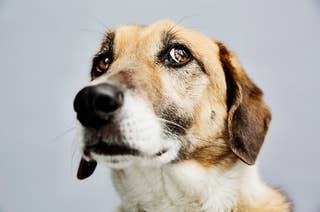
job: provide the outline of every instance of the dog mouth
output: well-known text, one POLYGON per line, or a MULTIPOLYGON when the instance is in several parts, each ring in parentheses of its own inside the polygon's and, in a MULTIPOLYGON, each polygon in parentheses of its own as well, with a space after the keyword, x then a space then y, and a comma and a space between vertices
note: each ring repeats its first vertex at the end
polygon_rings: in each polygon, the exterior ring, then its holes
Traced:
POLYGON ((83 154, 86 158, 90 159, 94 158, 93 154, 101 156, 111 157, 131 156, 135 156, 145 158, 151 158, 160 156, 169 150, 164 148, 157 152, 148 153, 133 146, 127 143, 127 136, 122 131, 118 124, 115 121, 114 123, 106 125, 97 130, 92 130, 87 129, 84 136, 85 140, 83 150, 83 154))
POLYGON ((82 156, 78 166, 77 177, 80 180, 90 177, 94 172, 98 164, 102 164, 113 169, 123 169, 133 165, 133 166, 140 165, 144 166, 147 165, 152 165, 150 166, 165 164, 175 159, 176 155, 178 151, 178 147, 173 145, 172 144, 171 140, 164 140, 164 142, 160 144, 155 143, 146 147, 142 144, 148 144, 149 138, 152 142, 155 137, 147 136, 142 137, 140 136, 129 136, 124 133, 116 126, 111 126, 109 125, 99 130, 87 129, 84 132, 83 137, 82 156))
POLYGON ((107 161, 111 164, 118 164, 123 162, 127 162, 126 156, 135 156, 143 158, 147 158, 150 159, 160 157, 169 150, 163 150, 153 155, 147 155, 136 149, 131 148, 127 145, 123 144, 110 144, 100 141, 94 145, 86 146, 83 151, 84 157, 81 158, 80 163, 78 168, 77 177, 78 179, 82 180, 92 175, 97 165, 97 161, 92 157, 91 153, 95 153, 95 154, 104 156, 110 159, 107 161))
POLYGON ((96 154, 109 156, 122 155, 130 155, 137 156, 140 154, 139 151, 133 148, 128 147, 127 145, 121 144, 109 144, 105 142, 101 141, 98 142, 98 143, 92 146, 89 146, 85 147, 84 153, 86 156, 90 156, 91 151, 92 152, 96 154))
POLYGON ((98 155, 109 156, 128 156, 153 157, 158 157, 162 155, 168 151, 167 149, 159 150, 156 154, 152 155, 148 155, 140 151, 125 144, 115 144, 107 143, 103 141, 100 141, 96 143, 96 144, 84 147, 84 151, 83 152, 86 157, 91 158, 91 153, 94 153, 98 155))

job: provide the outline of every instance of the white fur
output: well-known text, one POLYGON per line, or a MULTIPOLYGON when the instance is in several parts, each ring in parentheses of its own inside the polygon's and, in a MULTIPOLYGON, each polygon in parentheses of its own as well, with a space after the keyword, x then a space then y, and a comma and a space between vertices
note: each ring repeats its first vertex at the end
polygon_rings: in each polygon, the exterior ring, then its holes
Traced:
POLYGON ((263 192, 264 188, 256 176, 247 178, 251 174, 256 172, 255 166, 250 167, 239 161, 234 167, 229 170, 225 171, 218 170, 213 168, 209 169, 204 168, 193 161, 187 161, 173 165, 165 165, 161 167, 146 167, 132 166, 120 171, 114 169, 112 178, 115 186, 123 202, 119 210, 131 212, 136 211, 172 211, 176 212, 183 211, 208 211, 221 212, 230 211, 236 206, 239 196, 241 190, 245 190, 249 193, 263 192))

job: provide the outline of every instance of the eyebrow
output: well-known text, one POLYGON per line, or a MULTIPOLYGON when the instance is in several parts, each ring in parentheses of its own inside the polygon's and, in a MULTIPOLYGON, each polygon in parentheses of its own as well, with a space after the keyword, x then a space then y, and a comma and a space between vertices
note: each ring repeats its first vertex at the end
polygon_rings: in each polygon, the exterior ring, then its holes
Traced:
POLYGON ((170 31, 170 30, 168 31, 163 31, 161 34, 161 42, 159 47, 160 51, 158 52, 157 57, 159 60, 160 61, 162 60, 167 51, 169 46, 171 46, 174 42, 175 39, 176 41, 176 37, 173 32, 172 34, 170 31))
POLYGON ((108 53, 112 53, 113 49, 115 34, 115 32, 110 30, 106 32, 102 42, 101 47, 98 53, 98 55, 108 53))
POLYGON ((174 40, 176 40, 176 37, 174 33, 170 31, 164 31, 162 34, 162 45, 164 48, 168 46, 173 43, 174 40))
POLYGON ((111 31, 107 31, 109 32, 106 32, 102 42, 99 50, 94 56, 92 61, 92 65, 94 65, 98 59, 104 55, 109 55, 113 56, 113 49, 115 34, 115 32, 111 31))
POLYGON ((114 31, 109 31, 107 32, 106 32, 101 45, 100 49, 94 56, 92 60, 90 75, 92 81, 94 78, 94 77, 93 73, 97 63, 98 63, 99 59, 108 55, 111 57, 113 57, 113 47, 114 43, 115 33, 114 31))

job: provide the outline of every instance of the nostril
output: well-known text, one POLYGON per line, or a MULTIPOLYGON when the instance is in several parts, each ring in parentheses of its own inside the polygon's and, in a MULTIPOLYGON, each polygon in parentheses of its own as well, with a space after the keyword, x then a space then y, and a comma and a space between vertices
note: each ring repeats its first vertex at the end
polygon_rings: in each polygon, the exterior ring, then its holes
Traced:
POLYGON ((97 87, 96 88, 96 92, 94 96, 93 103, 93 107, 95 111, 96 112, 102 115, 108 114, 113 112, 115 111, 122 106, 123 102, 123 93, 116 87, 112 85, 108 84, 103 84, 97 87))
POLYGON ((112 98, 111 96, 104 95, 100 95, 96 97, 94 101, 94 107, 97 112, 101 112, 108 113, 114 112, 116 110, 120 107, 120 103, 116 98, 112 98))

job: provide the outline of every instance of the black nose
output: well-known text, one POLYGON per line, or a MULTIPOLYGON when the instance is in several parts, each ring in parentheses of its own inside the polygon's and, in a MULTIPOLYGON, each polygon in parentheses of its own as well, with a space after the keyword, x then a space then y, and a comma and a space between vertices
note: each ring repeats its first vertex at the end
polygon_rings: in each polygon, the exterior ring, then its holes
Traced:
POLYGON ((108 83, 104 83, 98 85, 86 87, 79 91, 75 98, 74 103, 74 109, 77 113, 77 117, 83 126, 88 127, 99 128, 103 125, 107 123, 112 113, 122 106, 123 102, 123 92, 119 88, 114 85, 108 83))

